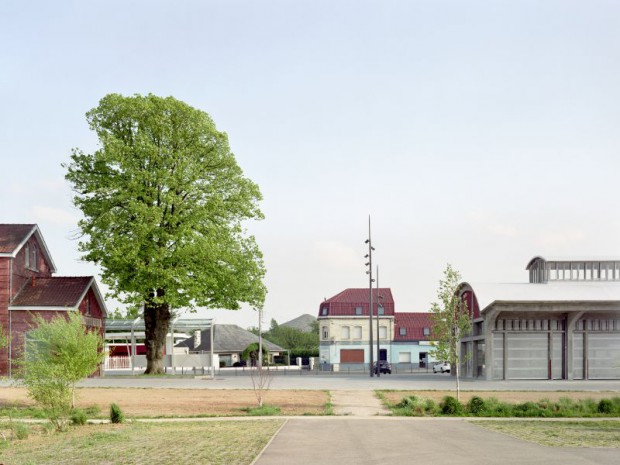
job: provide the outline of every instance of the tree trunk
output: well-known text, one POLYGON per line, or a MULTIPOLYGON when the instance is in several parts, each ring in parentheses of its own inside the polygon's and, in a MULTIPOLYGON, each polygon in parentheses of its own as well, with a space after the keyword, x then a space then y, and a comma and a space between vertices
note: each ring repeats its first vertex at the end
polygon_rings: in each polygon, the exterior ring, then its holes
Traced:
MULTIPOLYGON (((165 374, 163 360, 163 355, 171 318, 171 314, 169 304, 165 303, 157 304, 146 302, 144 310, 145 332, 145 339, 147 366, 145 374, 165 374)), ((162 296, 164 291, 159 290, 157 295, 162 296)))
POLYGON ((457 397, 456 395, 457 401, 461 402, 460 401, 460 385, 459 381, 460 373, 460 366, 459 368, 460 362, 460 357, 459 357, 456 362, 455 366, 456 370, 455 372, 456 376, 456 391, 457 397))

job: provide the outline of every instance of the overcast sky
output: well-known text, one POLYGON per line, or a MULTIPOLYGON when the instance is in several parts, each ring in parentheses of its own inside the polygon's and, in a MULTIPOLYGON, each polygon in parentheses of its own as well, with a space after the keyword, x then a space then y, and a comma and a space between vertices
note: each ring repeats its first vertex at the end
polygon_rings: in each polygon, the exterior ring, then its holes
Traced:
MULTIPOLYGON (((60 275, 99 275, 96 266, 81 262, 74 237, 80 213, 74 207, 61 163, 68 161, 72 146, 91 153, 98 144, 84 117, 106 93, 171 95, 210 114, 220 130, 227 132, 233 152, 246 175, 262 187, 264 221, 248 225, 262 249, 268 273, 264 323, 273 318, 282 323, 307 312, 316 316, 320 302, 348 287, 367 287, 364 256, 369 214, 381 287, 392 287, 397 311, 428 311, 446 263, 452 264, 467 281, 526 282, 525 264, 535 255, 620 255, 620 4, 617 0, 423 1, 250 0, 194 1, 3 1, 0 6, 0 151, 1 155, 0 222, 39 224, 60 275)), ((255 312, 207 312, 220 323, 259 324, 255 312)))

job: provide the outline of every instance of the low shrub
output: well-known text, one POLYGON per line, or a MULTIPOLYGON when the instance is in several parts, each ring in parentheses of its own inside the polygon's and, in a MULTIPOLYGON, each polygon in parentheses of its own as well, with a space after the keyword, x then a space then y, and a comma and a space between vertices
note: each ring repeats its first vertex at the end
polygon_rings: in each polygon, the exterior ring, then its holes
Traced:
POLYGON ((422 399, 414 396, 403 397, 400 402, 393 407, 395 415, 406 416, 420 416, 433 415, 437 413, 437 408, 435 403, 430 399, 422 399))
POLYGON ((614 403, 609 399, 601 399, 598 404, 597 409, 598 412, 604 414, 610 414, 614 413, 614 403))
POLYGON ((85 411, 80 409, 74 409, 70 416, 71 422, 75 425, 85 425, 87 422, 88 417, 85 411))
POLYGON ((121 409, 116 403, 112 403, 110 407, 110 421, 116 424, 125 422, 125 418, 124 414, 121 409))
POLYGON ((441 413, 445 415, 459 415, 463 413, 463 407, 457 399, 451 396, 445 396, 440 404, 441 413))
POLYGON ((514 416, 519 417, 542 417, 549 416, 549 412, 547 408, 548 404, 544 402, 540 403, 536 403, 529 401, 524 403, 516 404, 513 408, 514 416))
POLYGON ((425 402, 425 411, 430 415, 435 415, 439 412, 439 408, 435 401, 431 399, 426 399, 425 402))
POLYGON ((471 414, 478 415, 482 414, 486 408, 484 399, 477 396, 473 396, 469 401, 467 405, 467 409, 471 414))
POLYGON ((409 396, 402 398, 402 399, 399 403, 394 406, 397 408, 411 408, 415 406, 418 400, 416 396, 409 396))
POLYGON ((400 416, 467 415, 489 417, 547 417, 554 418, 561 417, 566 418, 616 416, 620 415, 620 397, 596 401, 589 399, 574 400, 566 397, 553 401, 544 398, 536 402, 529 401, 516 404, 500 401, 496 397, 482 398, 474 395, 465 405, 461 404, 453 397, 447 395, 438 405, 431 399, 427 399, 414 396, 403 397, 398 403, 390 405, 394 415, 400 416))

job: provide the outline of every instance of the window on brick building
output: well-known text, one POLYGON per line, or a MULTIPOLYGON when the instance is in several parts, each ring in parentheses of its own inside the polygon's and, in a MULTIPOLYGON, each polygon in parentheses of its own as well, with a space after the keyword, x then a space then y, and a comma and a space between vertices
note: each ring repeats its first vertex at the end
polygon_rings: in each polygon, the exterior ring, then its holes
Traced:
POLYGON ((36 247, 33 247, 32 250, 32 257, 30 265, 32 270, 38 270, 37 261, 37 252, 36 247))

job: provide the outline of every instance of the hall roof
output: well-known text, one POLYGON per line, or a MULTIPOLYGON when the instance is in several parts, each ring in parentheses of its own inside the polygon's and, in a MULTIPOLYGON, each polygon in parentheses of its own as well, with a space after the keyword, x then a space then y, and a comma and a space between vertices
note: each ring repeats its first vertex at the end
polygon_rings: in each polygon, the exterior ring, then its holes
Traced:
POLYGON ((539 302, 543 303, 592 302, 620 302, 620 282, 616 281, 554 281, 546 283, 469 283, 465 282, 461 284, 461 288, 469 287, 474 291, 480 310, 483 311, 492 304, 498 302, 513 302, 530 303, 539 302))

